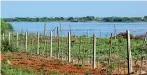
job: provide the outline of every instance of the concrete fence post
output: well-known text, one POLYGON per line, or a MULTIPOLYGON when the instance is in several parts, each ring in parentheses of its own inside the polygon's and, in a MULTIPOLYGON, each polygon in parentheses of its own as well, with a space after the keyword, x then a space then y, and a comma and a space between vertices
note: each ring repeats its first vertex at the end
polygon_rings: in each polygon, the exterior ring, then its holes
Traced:
POLYGON ((94 70, 96 67, 96 36, 97 35, 93 34, 93 63, 92 64, 94 70))
POLYGON ((37 32, 37 54, 40 54, 39 47, 40 47, 39 44, 39 32, 37 32))
POLYGON ((2 37, 3 39, 4 41, 5 36, 4 32, 2 37))
POLYGON ((50 56, 52 59, 52 31, 50 31, 50 47, 51 45, 50 50, 50 56))
POLYGON ((127 35, 127 58, 128 62, 127 60, 128 64, 128 75, 130 75, 132 72, 132 58, 131 54, 130 41, 130 31, 128 30, 126 31, 127 35))
POLYGON ((10 43, 11 40, 11 33, 10 32, 8 33, 8 37, 9 45, 11 42, 10 43))
POLYGON ((114 32, 115 42, 116 40, 116 25, 114 23, 114 32))
POLYGON ((111 55, 112 43, 112 32, 111 35, 110 40, 110 44, 109 55, 109 59, 108 63, 110 66, 111 62, 111 55))
POLYGON ((70 55, 71 47, 71 39, 70 35, 71 35, 69 31, 68 34, 68 61, 70 64, 71 60, 71 53, 70 55))
POLYGON ((17 43, 16 44, 18 48, 18 31, 16 34, 16 39, 17 43))
POLYGON ((145 38, 144 40, 147 41, 147 33, 146 31, 145 38))
POLYGON ((28 42, 27 38, 28 40, 27 36, 28 34, 29 33, 25 32, 26 39, 25 40, 25 49, 27 53, 27 40, 28 42))

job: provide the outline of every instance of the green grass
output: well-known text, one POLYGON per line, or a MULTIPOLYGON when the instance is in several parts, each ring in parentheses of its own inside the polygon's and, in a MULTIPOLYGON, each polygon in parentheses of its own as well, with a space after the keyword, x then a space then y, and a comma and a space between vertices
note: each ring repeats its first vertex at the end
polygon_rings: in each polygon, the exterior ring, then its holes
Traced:
POLYGON ((2 63, 1 66, 1 74, 4 75, 38 75, 40 74, 36 74, 32 72, 27 71, 23 68, 11 66, 6 63, 2 63))
MULTIPOLYGON (((42 72, 38 73, 40 72, 35 72, 35 70, 33 71, 34 70, 27 68, 29 67, 22 67, 12 66, 6 63, 8 62, 5 60, 4 59, 4 63, 1 64, 1 74, 4 75, 49 75, 47 74, 56 75, 63 75, 63 73, 61 73, 54 71, 51 72, 50 69, 47 68, 47 69, 42 72)), ((9 59, 11 59, 10 57, 9 59)))

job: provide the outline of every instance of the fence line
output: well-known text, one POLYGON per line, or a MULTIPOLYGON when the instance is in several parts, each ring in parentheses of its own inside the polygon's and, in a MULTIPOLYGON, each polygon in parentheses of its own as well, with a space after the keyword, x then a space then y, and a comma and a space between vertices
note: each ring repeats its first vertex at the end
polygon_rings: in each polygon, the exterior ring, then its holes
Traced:
MULTIPOLYGON (((128 30, 126 31, 126 35, 125 39, 122 40, 117 38, 116 40, 114 36, 112 31, 111 36, 108 40, 107 38, 105 39, 98 37, 96 37, 96 34, 93 34, 93 38, 89 37, 88 32, 87 33, 87 37, 85 36, 86 37, 79 36, 81 37, 77 38, 71 36, 71 32, 68 32, 68 37, 61 36, 63 37, 62 41, 60 41, 60 32, 58 26, 57 29, 57 38, 54 36, 51 35, 54 35, 52 30, 51 32, 50 30, 50 36, 42 37, 40 36, 42 36, 38 31, 37 34, 37 38, 35 33, 35 38, 32 38, 34 36, 29 34, 28 32, 25 32, 25 35, 18 34, 18 31, 16 34, 16 39, 13 40, 14 36, 9 32, 8 37, 9 43, 13 43, 14 40, 16 40, 16 46, 19 47, 19 43, 20 45, 22 44, 23 46, 23 50, 24 48, 26 52, 30 52, 33 48, 34 47, 35 49, 35 55, 36 53, 36 47, 37 49, 37 54, 41 54, 43 52, 50 52, 50 58, 57 57, 59 60, 61 55, 61 60, 64 59, 64 55, 67 61, 68 60, 67 62, 70 63, 86 64, 85 61, 89 61, 87 63, 91 62, 90 63, 91 67, 92 65, 92 69, 100 68, 99 67, 99 65, 102 65, 102 62, 109 66, 108 67, 107 69, 108 71, 109 67, 114 66, 116 65, 113 65, 117 63, 117 70, 119 73, 121 70, 121 66, 124 65, 125 65, 126 61, 124 63, 124 59, 123 60, 124 64, 120 64, 122 63, 120 56, 121 58, 121 54, 116 53, 118 52, 121 53, 121 46, 125 47, 126 48, 127 46, 127 51, 125 50, 127 53, 127 68, 124 67, 124 69, 128 70, 128 74, 130 74, 132 73, 134 68, 133 67, 134 63, 133 65, 132 59, 133 59, 131 55, 131 40, 130 31, 128 30), (30 41, 32 39, 29 39, 30 37, 35 41, 31 41, 32 46, 30 50, 30 41), (99 45, 103 45, 104 43, 105 48, 102 49, 101 46, 99 49, 99 45), (123 44, 119 44, 122 42, 123 42, 123 44), (124 42, 128 44, 127 45, 125 44, 124 43, 124 42), (120 61, 116 59, 119 59, 120 57, 120 61), (117 58, 114 56, 118 56, 117 58), (38 39, 37 40, 37 41, 34 40, 38 39), (49 43, 50 45, 50 46, 48 45, 49 43), (49 49, 51 50, 46 50, 49 49), (47 45, 47 49, 46 47, 47 45), (117 60, 117 62, 115 61, 117 60), (51 39, 48 39, 49 38, 51 39), (19 41, 20 39, 20 42, 19 41), (21 41, 22 39, 22 42, 21 41), (125 40, 127 41, 124 41, 125 40), (34 43, 34 46, 33 45, 34 43), (60 53, 61 52, 63 53, 60 53), (97 56, 99 57, 96 57, 97 56), (99 64, 96 64, 97 63, 99 64)), ((143 64, 143 57, 141 53, 141 57, 140 62, 141 62, 140 69, 140 75, 142 70, 143 64)), ((147 36, 147 34, 144 38, 144 42, 147 36)), ((48 55, 47 53, 43 53, 44 55, 48 55)), ((3 39, 5 38, 3 32, 3 39)), ((126 57, 124 56, 122 57, 122 58, 126 57)), ((107 33, 106 37, 108 35, 107 33)), ((101 37, 101 32, 100 35, 101 37)), ((132 54, 133 56, 133 51, 132 54)))

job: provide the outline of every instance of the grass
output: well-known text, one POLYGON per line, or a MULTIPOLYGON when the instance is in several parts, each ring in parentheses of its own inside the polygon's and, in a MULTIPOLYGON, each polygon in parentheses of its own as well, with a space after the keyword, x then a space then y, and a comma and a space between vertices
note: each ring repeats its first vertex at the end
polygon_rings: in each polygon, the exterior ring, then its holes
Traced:
POLYGON ((40 74, 36 74, 32 72, 27 71, 23 68, 11 66, 6 63, 6 60, 5 62, 1 64, 1 74, 4 75, 38 75, 40 74))
MULTIPOLYGON (((50 69, 48 68, 45 70, 41 72, 38 72, 32 69, 33 68, 25 67, 21 67, 13 66, 12 64, 12 66, 8 64, 7 60, 5 59, 3 63, 1 65, 1 74, 4 75, 63 75, 63 73, 61 73, 54 71, 50 71, 50 69)), ((12 60, 10 59, 12 58, 8 57, 9 60, 12 60)))

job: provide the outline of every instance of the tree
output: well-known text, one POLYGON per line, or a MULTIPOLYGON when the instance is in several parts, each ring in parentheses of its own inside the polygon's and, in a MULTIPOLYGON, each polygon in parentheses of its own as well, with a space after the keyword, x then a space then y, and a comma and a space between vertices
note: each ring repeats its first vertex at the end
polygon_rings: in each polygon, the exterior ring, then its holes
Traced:
POLYGON ((69 17, 68 20, 69 21, 73 21, 75 19, 73 17, 69 17))
POLYGON ((144 16, 145 19, 147 19, 147 16, 144 16))
POLYGON ((9 31, 13 31, 13 26, 11 24, 4 22, 6 21, 1 20, 1 33, 4 33, 9 31))

